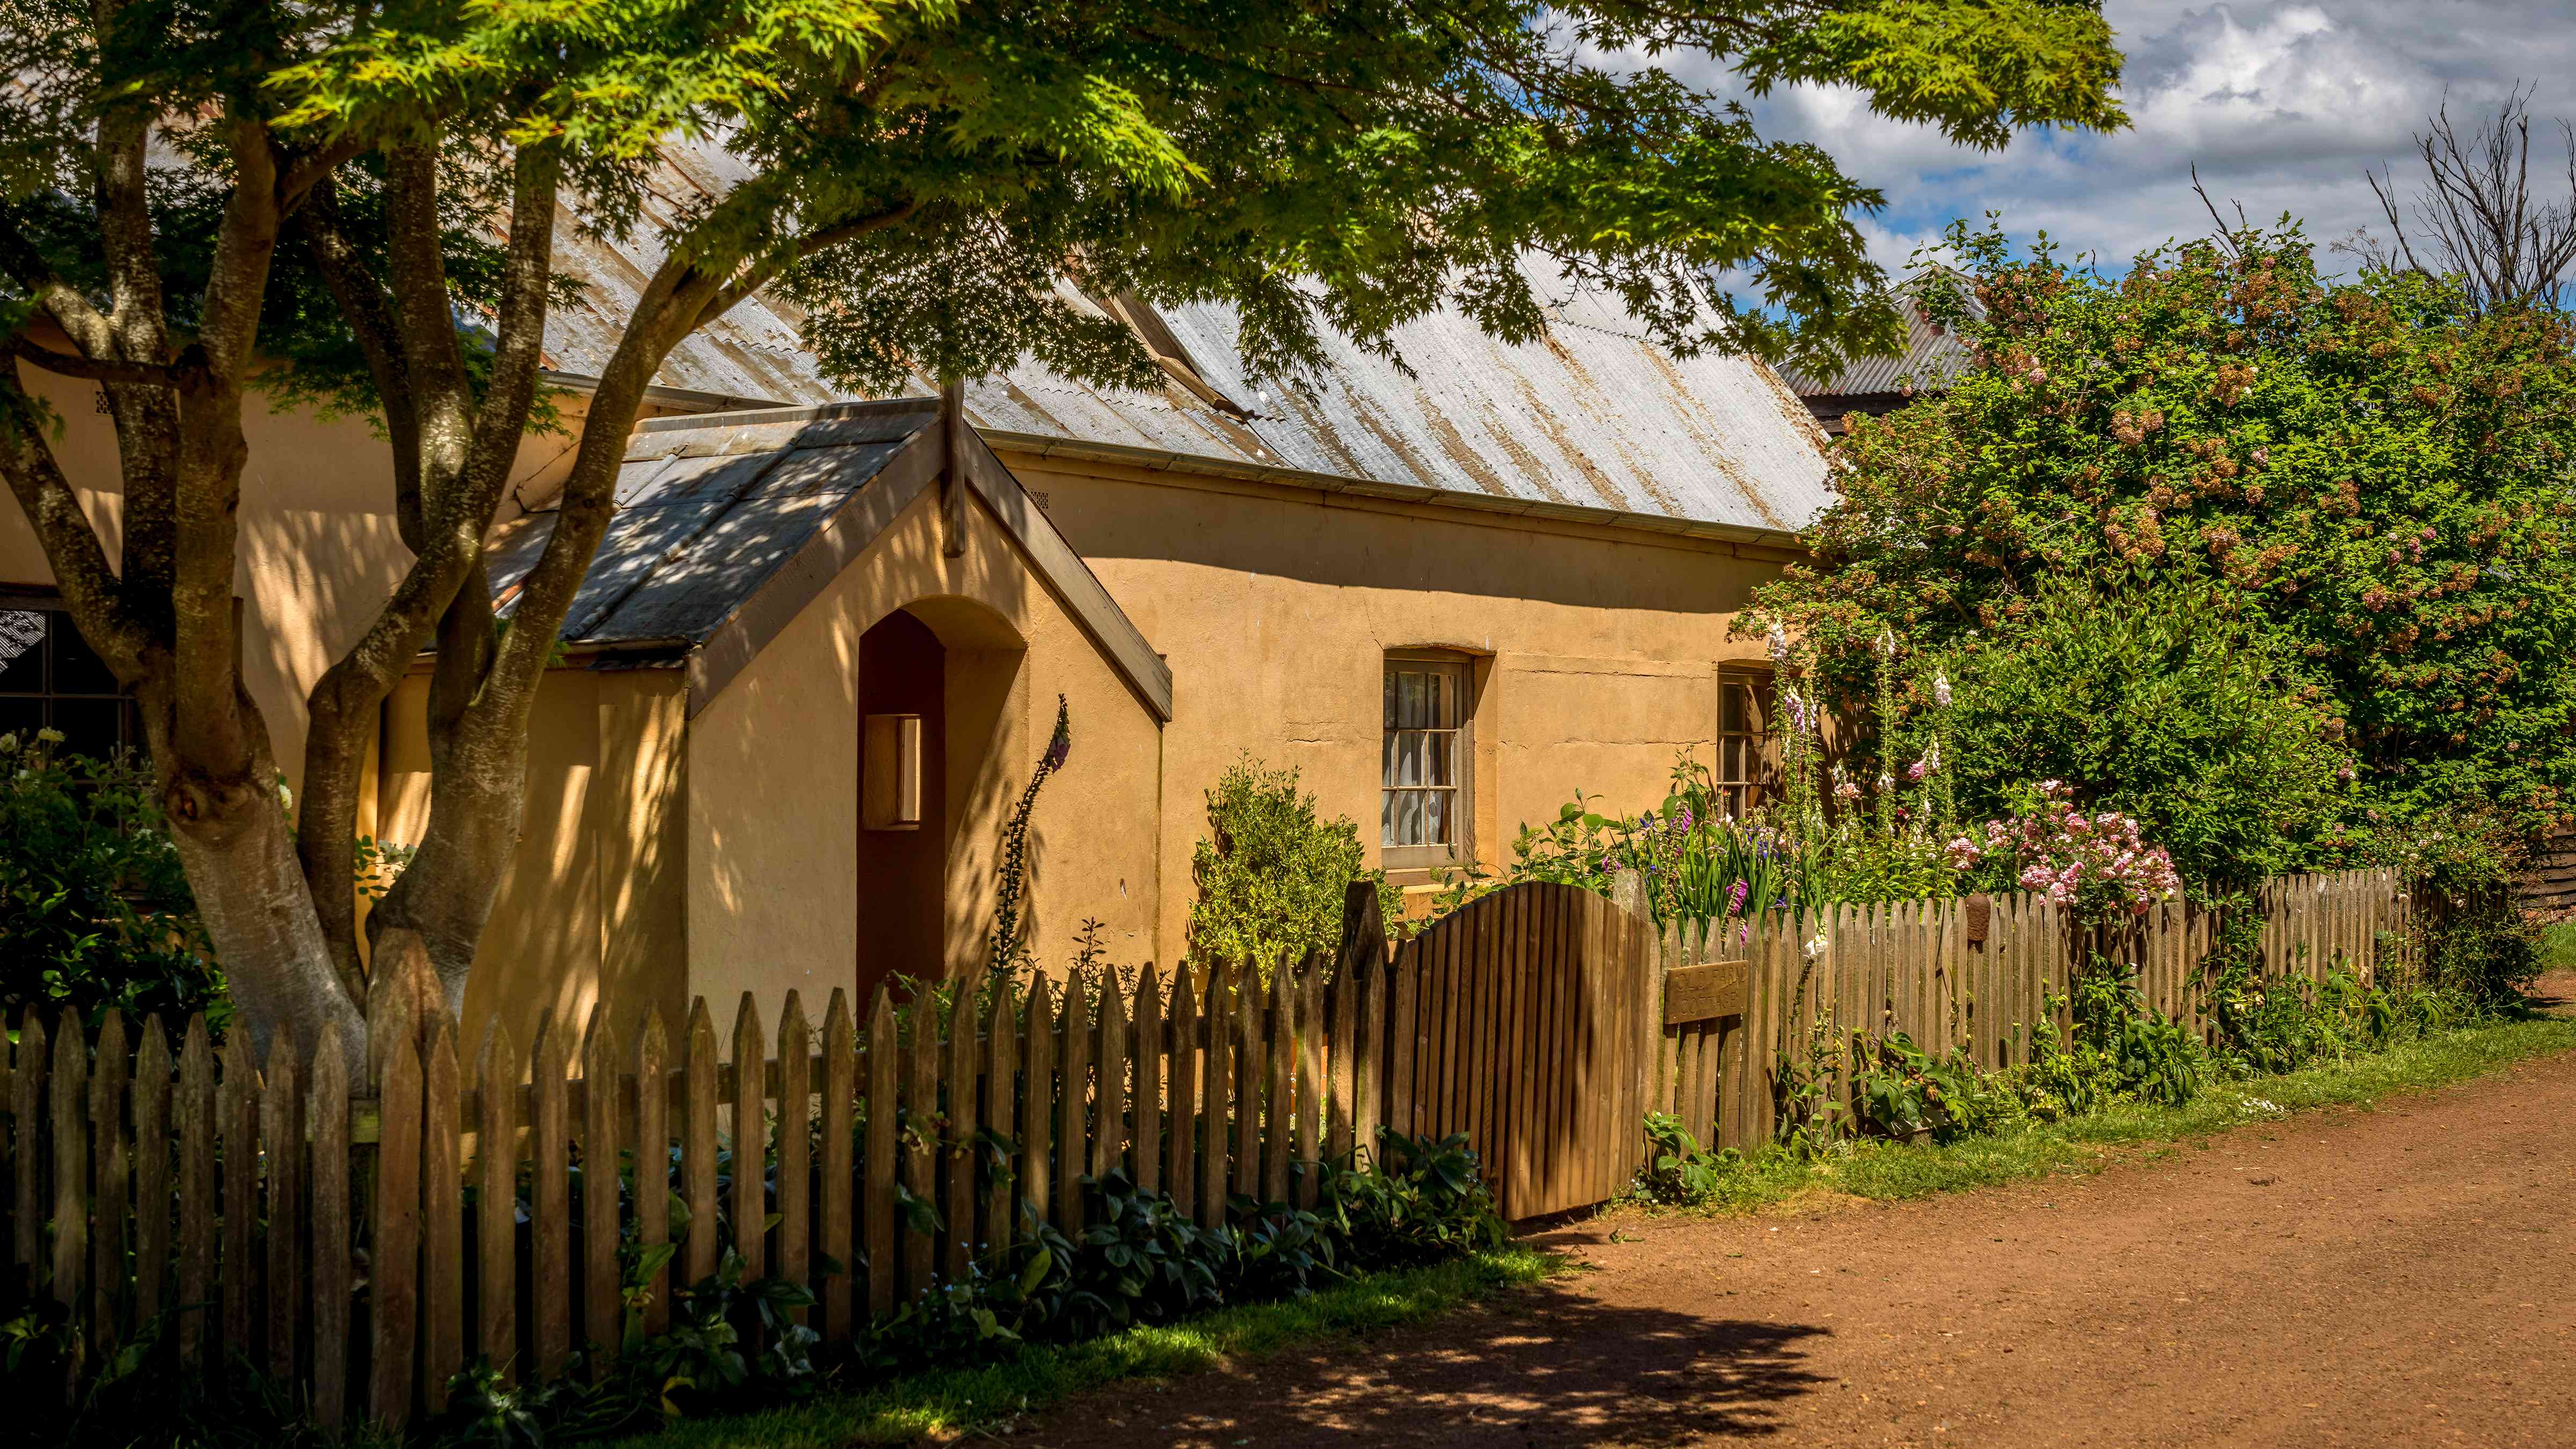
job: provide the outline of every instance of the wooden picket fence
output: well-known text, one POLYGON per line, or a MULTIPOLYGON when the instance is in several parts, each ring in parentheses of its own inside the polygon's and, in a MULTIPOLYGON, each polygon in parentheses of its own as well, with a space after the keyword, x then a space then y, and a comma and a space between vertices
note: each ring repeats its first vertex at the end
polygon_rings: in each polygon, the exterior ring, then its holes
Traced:
MULTIPOLYGON (((1658 972, 1726 967, 1734 1010, 1667 1022, 1657 1110, 1673 1112, 1704 1146, 1742 1146, 1770 1140, 1777 1130, 1780 1055, 1797 1056, 1819 1021, 1838 1043, 1856 1029, 1883 1036, 1901 1031, 1935 1056, 1964 1046, 1978 1066, 1992 1070, 2028 1061, 2037 1033, 2064 1031, 2065 1013, 2048 1005, 2067 991, 2072 966, 2094 953, 2133 968, 2144 1001, 2204 1038, 2212 1028, 2202 972, 2220 923, 2208 912, 2179 903, 2160 904, 2127 926, 2078 932, 2063 907, 2028 893, 1849 907, 1698 930, 1674 926, 1658 942, 1658 972)), ((2321 981, 2334 969, 2368 982, 2412 951, 2416 909, 2396 872, 2358 871, 2277 877, 2258 892, 2261 969, 2266 976, 2321 981)), ((1848 1101, 1851 1065, 1844 1061, 1823 1092, 1828 1101, 1848 1101)))
POLYGON ((2545 923, 2576 918, 2576 831, 2563 832, 2538 842, 2515 886, 2515 902, 2522 910, 2545 923))
MULTIPOLYGON (((792 992, 773 1017, 745 996, 723 1035, 703 998, 678 1025, 549 1022, 525 1048, 496 1028, 468 1054, 417 965, 375 983, 366 1064, 353 1069, 334 1040, 257 1059, 245 1032, 216 1045, 201 1018, 183 1024, 21 1020, 7 1063, 7 1239, 14 1261, 81 1318, 95 1360, 163 1317, 185 1373, 245 1362, 302 1391, 318 1421, 400 1423, 443 1407, 449 1377, 478 1357, 511 1376, 604 1368, 628 1334, 668 1326, 671 1287, 713 1274, 723 1258, 813 1287, 812 1326, 834 1346, 1044 1222, 1071 1233, 1083 1226, 1083 1176, 1122 1171, 1212 1226, 1237 1202, 1313 1204, 1324 1163, 1376 1144, 1381 1125, 1420 1135, 1468 1134, 1509 1218, 1604 1202, 1642 1167, 1644 1111, 1677 1111, 1704 1143, 1751 1144, 1772 1132, 1774 1056, 1815 1018, 1967 1046, 1985 1066, 2020 1059, 2072 957, 2063 919, 2030 896, 1838 910, 1739 936, 1651 929, 1632 880, 1619 903, 1568 885, 1525 884, 1481 898, 1389 951, 1366 883, 1354 888, 1340 948, 1291 963, 1007 986, 972 978, 910 1004, 879 992, 862 1015, 836 990, 817 1026, 792 992), (628 1265, 663 1244, 676 1260, 640 1279, 628 1265)), ((2368 971, 2382 936, 2409 919, 2392 877, 2351 874, 2276 882, 2265 946, 2268 967, 2318 974, 2338 959, 2368 971)), ((2139 963, 2151 1000, 2196 1020, 2190 979, 2209 924, 2170 908, 2100 946, 2139 963)))
POLYGON ((671 1287, 715 1273, 723 1255, 814 1288, 813 1327, 834 1346, 1043 1221, 1072 1233, 1083 1227, 1083 1177, 1119 1170, 1213 1226, 1234 1202, 1314 1204, 1321 1161, 1346 1160, 1384 1125, 1435 1136, 1462 1129, 1515 1174, 1499 1188, 1525 1202, 1599 1202, 1632 1175, 1646 1036, 1635 1024, 1650 930, 1605 900, 1570 886, 1507 891, 1389 954, 1367 890, 1342 950, 1275 967, 1001 986, 969 978, 938 998, 898 1004, 881 989, 863 1016, 836 990, 817 1027, 793 993, 773 1017, 745 996, 723 1034, 703 998, 674 1030, 655 1017, 623 1036, 599 1010, 586 1023, 550 1022, 524 1048, 496 1027, 469 1057, 425 981, 376 983, 367 1067, 353 1074, 333 1040, 256 1059, 245 1032, 216 1047, 199 1017, 172 1038, 162 1023, 21 1021, 1 1100, 9 1105, 10 1248, 105 1350, 168 1311, 186 1372, 242 1361, 305 1391, 317 1420, 399 1423, 443 1407, 449 1378, 479 1356, 512 1377, 607 1365, 632 1324, 649 1334, 668 1326, 671 1287), (629 1261, 666 1243, 677 1261, 632 1284, 629 1261))

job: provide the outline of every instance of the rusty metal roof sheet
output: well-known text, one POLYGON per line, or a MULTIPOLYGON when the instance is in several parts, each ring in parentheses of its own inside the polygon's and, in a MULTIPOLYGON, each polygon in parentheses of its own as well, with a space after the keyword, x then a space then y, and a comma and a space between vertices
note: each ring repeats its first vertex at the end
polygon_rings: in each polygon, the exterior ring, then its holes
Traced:
MULTIPOLYGON (((1303 389, 1253 388, 1232 310, 1214 303, 1179 307, 1162 316, 1207 383, 1251 414, 1238 419, 1175 382, 1150 393, 1093 388, 1028 362, 969 386, 968 415, 981 430, 1180 453, 1225 462, 1329 474, 1446 492, 1781 532, 1799 530, 1829 501, 1824 437, 1780 377, 1756 359, 1708 355, 1680 361, 1654 345, 1614 301, 1575 287, 1535 260, 1525 266, 1546 307, 1547 333, 1527 345, 1505 345, 1450 310, 1400 327, 1392 338, 1405 366, 1329 336, 1324 374, 1303 389)), ((802 317, 787 300, 763 293, 681 343, 657 375, 657 383, 735 401, 804 405, 858 399, 824 377, 798 340, 802 317)), ((546 340, 553 367, 596 377, 614 348, 629 308, 661 256, 648 226, 626 243, 587 238, 565 226, 556 266, 587 284, 582 301, 553 311, 546 340)), ((657 221, 729 183, 728 160, 692 152, 674 162, 648 215, 657 221)))
POLYGON ((1289 466, 1438 489, 1760 529, 1798 530, 1829 502, 1823 441, 1804 408, 1768 368, 1754 358, 1709 355, 1677 360, 1647 338, 1641 325, 1601 294, 1575 288, 1534 259, 1523 268, 1546 307, 1546 333, 1526 345, 1503 344, 1462 315, 1447 310, 1397 328, 1393 340, 1403 366, 1338 337, 1327 338, 1328 364, 1309 388, 1257 390, 1247 375, 1231 310, 1207 305, 1174 309, 1165 319, 1215 386, 1254 411, 1253 426, 1289 466))
MULTIPOLYGON (((896 455, 937 426, 936 399, 924 399, 919 407, 879 409, 857 418, 639 431, 630 443, 617 486, 617 511, 565 618, 560 637, 568 644, 597 647, 650 643, 701 644, 751 597, 896 455)), ((547 509, 499 529, 488 555, 492 586, 506 611, 551 534, 557 514, 547 509)))

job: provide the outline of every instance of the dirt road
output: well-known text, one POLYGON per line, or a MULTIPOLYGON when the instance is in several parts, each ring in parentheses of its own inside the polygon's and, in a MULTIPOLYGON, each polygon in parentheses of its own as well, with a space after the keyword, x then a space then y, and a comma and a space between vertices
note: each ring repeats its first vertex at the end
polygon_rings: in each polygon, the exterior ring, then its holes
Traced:
MULTIPOLYGON (((1148 1446, 1706 1444, 1767 1439, 1785 1445, 2576 1445, 2576 1057, 2556 1057, 2371 1112, 2330 1111, 2239 1130, 2095 1176, 1803 1218, 1711 1220, 1613 1214, 1545 1236, 1587 1271, 1403 1331, 1162 1385, 1096 1393, 1017 1428, 1021 1442, 1126 1449, 1148 1446)), ((2576 997, 2576 979, 2555 978, 2558 997, 2576 997)))

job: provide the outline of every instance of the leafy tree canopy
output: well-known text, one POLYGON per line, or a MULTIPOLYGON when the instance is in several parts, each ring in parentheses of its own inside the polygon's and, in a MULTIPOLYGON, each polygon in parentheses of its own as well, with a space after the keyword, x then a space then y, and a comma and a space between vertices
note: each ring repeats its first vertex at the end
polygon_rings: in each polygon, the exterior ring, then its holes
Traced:
POLYGON ((2448 803, 2494 801, 2527 833, 2576 818, 2576 488, 2576 360, 2567 316, 2524 308, 2475 313, 2455 280, 2375 269, 2346 284, 2320 278, 2307 239, 2288 223, 2145 253, 2123 277, 2068 263, 2045 243, 2016 256, 1997 229, 1952 228, 1961 285, 1931 303, 1970 345, 1969 361, 1941 395, 1854 428, 1838 450, 1838 501, 1814 528, 1815 559, 1764 590, 1746 630, 1783 619, 1815 640, 1827 681, 1848 700, 1865 690, 1882 628, 1908 651, 1977 647, 2025 619, 2051 578, 2101 582, 2129 573, 2208 589, 2226 611, 2285 648, 2298 693, 2323 709, 2325 734, 2355 748, 2371 810, 2405 816, 2448 803))

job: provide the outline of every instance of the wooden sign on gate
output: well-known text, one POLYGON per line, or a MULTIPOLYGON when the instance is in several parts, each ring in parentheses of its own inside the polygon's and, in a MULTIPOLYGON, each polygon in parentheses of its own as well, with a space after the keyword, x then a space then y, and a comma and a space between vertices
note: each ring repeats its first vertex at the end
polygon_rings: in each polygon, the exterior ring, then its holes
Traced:
POLYGON ((1664 975, 1664 1022, 1667 1026, 1744 1014, 1747 1005, 1749 969, 1745 960, 1673 968, 1664 975))

